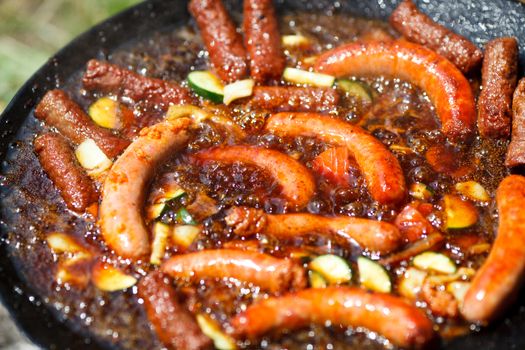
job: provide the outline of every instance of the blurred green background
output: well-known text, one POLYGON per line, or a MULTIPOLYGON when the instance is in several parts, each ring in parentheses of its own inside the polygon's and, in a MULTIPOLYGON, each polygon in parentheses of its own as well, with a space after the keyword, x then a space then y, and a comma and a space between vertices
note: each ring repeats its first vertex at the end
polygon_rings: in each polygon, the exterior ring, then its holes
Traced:
POLYGON ((139 0, 0 0, 0 113, 23 83, 53 54, 76 36, 95 24, 127 7, 139 2, 139 0))

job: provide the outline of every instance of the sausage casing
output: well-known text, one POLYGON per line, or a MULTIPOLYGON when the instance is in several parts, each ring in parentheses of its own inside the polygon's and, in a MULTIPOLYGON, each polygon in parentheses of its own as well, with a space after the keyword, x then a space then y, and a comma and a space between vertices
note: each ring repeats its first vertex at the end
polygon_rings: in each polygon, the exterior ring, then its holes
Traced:
POLYGON ((310 112, 326 112, 331 110, 336 107, 339 101, 340 97, 337 91, 331 88, 296 87, 260 86, 254 88, 252 97, 249 102, 254 107, 277 112, 293 111, 310 112))
POLYGON ((513 95, 512 110, 513 114, 512 127, 512 132, 511 141, 508 148, 506 158, 505 165, 509 167, 519 166, 525 164, 525 78, 522 78, 519 82, 517 87, 513 95))

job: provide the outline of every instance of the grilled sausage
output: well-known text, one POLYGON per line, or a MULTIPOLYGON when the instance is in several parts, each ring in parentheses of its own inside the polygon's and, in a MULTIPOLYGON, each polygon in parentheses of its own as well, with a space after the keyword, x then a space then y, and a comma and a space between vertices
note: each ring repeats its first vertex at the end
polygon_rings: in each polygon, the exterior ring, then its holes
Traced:
POLYGON ((70 98, 63 90, 52 90, 47 92, 35 109, 35 116, 50 126, 54 127, 64 136, 77 145, 88 139, 93 139, 97 145, 109 158, 113 158, 120 154, 129 144, 130 142, 114 135, 108 130, 94 124, 88 115, 74 102, 70 98))
POLYGON ((486 138, 507 139, 510 137, 512 113, 512 97, 517 81, 518 57, 518 45, 517 40, 513 37, 506 37, 492 40, 486 44, 482 68, 482 89, 478 99, 478 128, 481 135, 486 138))
POLYGON ((221 79, 227 82, 232 82, 240 79, 246 76, 248 72, 247 56, 242 41, 241 35, 236 31, 236 27, 230 18, 221 0, 191 0, 189 4, 189 10, 197 24, 215 70, 221 79))
POLYGON ((513 95, 512 109, 513 113, 511 141, 508 148, 506 158, 505 165, 509 167, 519 166, 525 164, 525 78, 522 78, 519 82, 517 87, 513 95))
POLYGON ((104 184, 102 201, 100 205, 99 215, 100 219, 99 223, 102 235, 107 244, 121 257, 137 260, 145 256, 150 249, 147 229, 142 218, 142 211, 145 199, 145 192, 151 177, 154 173, 157 165, 161 164, 166 158, 184 147, 188 139, 187 128, 191 122, 187 117, 173 120, 164 121, 142 130, 139 137, 135 140, 115 163, 108 174, 104 184))
POLYGON ((376 253, 385 254, 396 250, 402 243, 402 238, 398 229, 390 223, 344 216, 326 217, 306 213, 296 214, 271 215, 257 209, 244 207, 233 207, 225 218, 227 225, 233 228, 233 232, 238 235, 248 236, 260 233, 268 234, 280 239, 289 239, 310 234, 321 234, 340 242, 346 247, 350 247, 355 241, 362 248, 376 253))
POLYGON ((278 292, 287 290, 291 288, 296 289, 304 288, 306 284, 305 270, 293 261, 288 259, 279 259, 267 254, 231 249, 220 249, 218 250, 206 250, 172 257, 163 264, 161 269, 165 273, 175 278, 182 278, 197 282, 206 278, 233 278, 240 281, 254 284, 270 292, 278 292))
POLYGON ((337 91, 331 88, 294 87, 278 87, 262 86, 254 88, 252 97, 249 102, 254 107, 277 112, 291 111, 314 112, 327 112, 336 107, 339 101, 340 97, 337 91))
POLYGON ((256 82, 263 83, 272 80, 280 80, 286 64, 286 60, 282 50, 277 18, 273 4, 273 0, 244 0, 244 17, 243 25, 245 46, 247 50, 250 62, 250 70, 251 76, 256 82))
POLYGON ((66 140, 58 134, 52 133, 47 133, 36 138, 34 145, 35 151, 44 170, 59 191, 68 208, 76 212, 83 213, 89 205, 97 201, 98 197, 94 185, 91 180, 77 162, 73 151, 66 140))
POLYGON ((496 198, 499 215, 499 222, 498 233, 488 257, 481 268, 476 274, 468 291, 465 296, 461 310, 466 319, 472 322, 485 323, 493 320, 504 312, 506 307, 516 298, 518 290, 523 281, 525 270, 525 212, 522 207, 525 200, 525 177, 517 175, 511 175, 504 179, 500 184, 497 191, 496 198))
POLYGON ((288 294, 282 297, 265 299, 251 306, 231 320, 234 335, 239 338, 256 338, 274 329, 285 330, 292 330, 306 326, 310 324, 324 325, 328 323, 345 327, 364 327, 385 337, 395 345, 404 348, 426 349, 436 339, 432 323, 421 310, 392 295, 380 293, 371 293, 359 288, 345 287, 341 286, 318 289, 308 289, 288 294))
POLYGON ((300 209, 306 206, 315 191, 315 182, 313 177, 306 167, 294 159, 278 151, 258 147, 242 145, 218 147, 201 151, 195 154, 194 157, 197 161, 215 161, 228 163, 241 162, 255 166, 266 171, 275 178, 281 186, 281 192, 292 208, 300 209))
POLYGON ((446 59, 425 47, 405 41, 394 41, 390 42, 372 42, 347 44, 323 54, 317 61, 315 69, 320 72, 337 76, 351 76, 384 75, 398 77, 420 87, 426 92, 433 103, 442 125, 442 132, 452 141, 459 141, 468 140, 474 133, 475 129, 476 113, 474 97, 468 81, 458 69, 446 59))
POLYGON ((212 343, 210 339, 204 335, 192 315, 183 306, 178 303, 175 289, 166 282, 164 276, 158 272, 153 272, 148 275, 139 282, 138 287, 138 295, 143 299, 148 318, 155 330, 158 337, 165 346, 171 350, 183 349, 192 350, 212 349, 212 343))
POLYGON ((266 130, 279 135, 316 137, 322 141, 338 146, 345 146, 354 157, 367 183, 368 189, 374 199, 383 204, 393 204, 398 203, 406 197, 406 185, 402 170, 397 159, 381 142, 359 127, 331 117, 310 113, 280 113, 272 116, 267 120, 266 130))
POLYGON ((482 51, 466 38, 453 32, 447 28, 438 24, 419 10, 411 0, 404 0, 399 5, 392 13, 389 20, 391 25, 406 38, 411 41, 425 46, 441 55, 450 61, 464 73, 469 73, 480 65, 483 55, 482 51))
POLYGON ((165 111, 172 105, 191 103, 192 101, 189 91, 175 83, 153 78, 146 77, 108 62, 93 59, 88 62, 86 71, 83 76, 83 85, 85 89, 92 91, 96 91, 108 94, 115 94, 122 98, 130 99, 136 102, 141 102, 145 106, 151 108, 156 108, 165 111))

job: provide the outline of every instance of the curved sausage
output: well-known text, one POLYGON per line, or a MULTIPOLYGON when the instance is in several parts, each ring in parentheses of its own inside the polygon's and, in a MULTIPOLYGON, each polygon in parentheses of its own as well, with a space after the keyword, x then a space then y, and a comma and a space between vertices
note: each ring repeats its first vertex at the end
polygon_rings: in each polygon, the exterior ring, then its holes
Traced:
POLYGON ((334 118, 317 114, 301 113, 281 113, 271 116, 268 120, 266 126, 267 130, 278 135, 316 137, 324 142, 339 146, 346 146, 355 159, 366 181, 369 190, 373 198, 383 204, 395 204, 403 200, 406 195, 406 188, 404 176, 398 161, 392 153, 378 140, 359 127, 334 118))
POLYGON ((517 175, 511 175, 504 179, 499 185, 496 196, 499 218, 499 224, 497 236, 493 244, 489 255, 481 268, 476 274, 466 295, 461 310, 466 319, 472 322, 486 323, 493 320, 503 312, 507 306, 515 300, 519 287, 523 281, 525 270, 525 212, 522 207, 525 200, 525 177, 517 175))
POLYGON ((436 339, 432 323, 421 310, 392 295, 380 293, 371 293, 359 288, 347 287, 331 287, 320 289, 308 289, 288 294, 282 297, 270 298, 252 305, 231 320, 234 336, 241 338, 246 337, 252 339, 260 336, 274 329, 284 330, 292 330, 306 326, 310 324, 324 325, 328 323, 345 327, 362 327, 382 335, 395 345, 405 348, 412 348, 425 349, 436 339))
POLYGON ((208 278, 233 278, 240 281, 253 284, 271 292, 278 292, 287 290, 291 288, 297 289, 304 288, 306 284, 305 270, 290 259, 279 259, 267 254, 231 249, 220 249, 218 250, 206 250, 172 257, 163 264, 161 269, 165 273, 175 278, 185 278, 195 282, 208 278))
POLYGON ((40 136, 35 139, 34 145, 35 151, 44 170, 59 191, 68 208, 76 212, 83 213, 89 205, 97 201, 98 197, 93 182, 78 164, 73 151, 65 139, 58 134, 49 133, 40 136))
POLYGON ((512 126, 512 132, 511 141, 508 147, 505 164, 508 168, 525 164, 525 78, 522 78, 519 82, 517 87, 513 95, 512 109, 513 113, 512 126))
POLYGON ((181 305, 177 301, 177 294, 174 288, 167 283, 163 275, 158 272, 153 272, 148 275, 139 282, 138 287, 138 296, 143 299, 148 318, 155 330, 158 337, 167 348, 171 350, 183 349, 192 350, 212 349, 212 343, 210 339, 204 335, 192 315, 181 305))
POLYGON ((189 10, 196 21, 210 58, 216 72, 223 81, 228 82, 232 82, 241 79, 247 75, 248 71, 247 57, 241 35, 236 31, 236 27, 230 18, 221 0, 191 0, 189 4, 189 10))
POLYGON ((480 65, 483 55, 482 51, 466 38, 453 32, 449 29, 435 22, 430 18, 419 10, 411 0, 403 0, 392 13, 389 20, 391 25, 399 32, 410 41, 423 45, 436 52, 450 61, 464 73, 469 73, 480 65))
POLYGON ((249 57, 251 77, 258 83, 263 83, 270 80, 280 80, 286 64, 286 60, 281 47, 281 37, 279 33, 278 23, 273 4, 273 0, 244 0, 243 24, 244 36, 244 41, 249 57))
POLYGON ((492 40, 486 44, 482 68, 482 89, 478 99, 478 128, 481 135, 487 138, 495 138, 508 139, 510 135, 512 114, 512 97, 517 81, 518 57, 518 45, 517 40, 513 37, 506 37, 492 40))
POLYGON ((422 46, 404 41, 394 41, 390 42, 377 42, 351 43, 329 51, 322 55, 317 61, 315 71, 337 76, 351 76, 384 75, 397 77, 418 86, 426 92, 434 105, 442 125, 442 131, 451 141, 460 141, 469 139, 475 132, 476 113, 474 97, 469 82, 457 68, 445 58, 422 46))
POLYGON ((130 142, 114 135, 108 130, 98 126, 91 119, 63 90, 52 90, 47 92, 35 109, 35 116, 50 126, 54 127, 64 136, 77 145, 88 139, 93 139, 100 148, 109 158, 113 158, 120 154, 129 144, 130 142))
POLYGON ((234 234, 246 236, 262 233, 274 236, 281 239, 291 239, 309 234, 322 234, 341 242, 347 247, 355 242, 364 249, 374 252, 384 254, 391 252, 400 247, 403 242, 400 232, 396 227, 389 223, 365 219, 344 216, 326 217, 306 213, 296 214, 270 215, 261 210, 245 207, 235 207, 230 209, 225 219, 228 226, 232 227, 234 234))
POLYGON ((329 88, 297 87, 284 86, 262 86, 254 88, 252 96, 248 103, 254 107, 277 112, 288 111, 319 112, 327 112, 333 109, 338 105, 340 97, 339 93, 335 89, 329 88))
POLYGON ((154 173, 156 166, 160 164, 168 157, 184 147, 188 139, 187 128, 191 122, 187 117, 174 120, 167 120, 142 130, 139 137, 135 140, 115 163, 108 174, 104 185, 103 196, 99 212, 100 219, 99 223, 103 237, 107 244, 121 257, 137 260, 146 255, 149 250, 148 231, 142 218, 142 211, 145 199, 145 191, 151 177, 154 173))
POLYGON ((117 94, 119 97, 143 103, 147 107, 160 109, 164 111, 171 105, 191 103, 192 101, 189 91, 175 83, 153 78, 143 76, 134 72, 108 62, 93 59, 88 62, 86 71, 83 77, 83 85, 86 90, 97 91, 108 94, 117 94))
POLYGON ((255 166, 269 173, 282 187, 282 194, 287 200, 291 206, 300 209, 307 205, 315 190, 315 182, 313 177, 307 168, 299 162, 292 158, 278 151, 274 150, 245 145, 236 145, 232 146, 217 147, 201 151, 192 156, 198 161, 215 161, 229 163, 240 162, 255 166))

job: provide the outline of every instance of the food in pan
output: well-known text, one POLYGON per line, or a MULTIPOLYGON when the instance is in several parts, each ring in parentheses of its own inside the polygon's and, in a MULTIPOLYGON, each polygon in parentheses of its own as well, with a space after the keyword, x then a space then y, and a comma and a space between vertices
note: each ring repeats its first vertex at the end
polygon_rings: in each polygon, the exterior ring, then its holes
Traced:
POLYGON ((525 162, 524 129, 524 80, 518 82, 516 38, 493 38, 482 50, 465 38, 432 21, 410 1, 402 1, 386 23, 337 15, 299 13, 277 16, 273 2, 245 0, 242 13, 231 13, 220 0, 191 0, 188 7, 194 21, 172 33, 162 33, 117 50, 105 59, 92 58, 83 72, 64 87, 46 92, 34 112, 34 125, 21 144, 20 155, 5 172, 14 189, 3 202, 18 211, 10 223, 19 233, 10 237, 27 277, 52 308, 96 337, 125 348, 212 349, 393 348, 424 349, 498 320, 512 302, 525 269, 525 217, 520 207, 525 199, 525 178, 510 171, 525 162))

